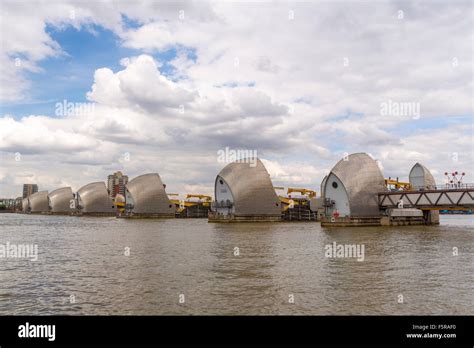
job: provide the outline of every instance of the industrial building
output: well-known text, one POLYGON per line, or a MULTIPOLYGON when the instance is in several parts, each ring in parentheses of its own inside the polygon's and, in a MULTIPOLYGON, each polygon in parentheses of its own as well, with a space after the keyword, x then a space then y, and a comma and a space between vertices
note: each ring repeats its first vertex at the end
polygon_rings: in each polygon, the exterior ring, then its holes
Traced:
POLYGON ((115 206, 112 200, 109 195, 106 187, 104 182, 95 182, 86 185, 79 189, 77 193, 77 206, 80 211, 82 215, 109 216, 115 215, 116 211, 115 206))
POLYGON ((171 202, 166 193, 165 188, 158 173, 150 173, 148 174, 140 175, 132 180, 126 185, 125 196, 125 216, 130 217, 175 217, 175 213, 176 209, 175 205, 171 202))
POLYGON ((51 210, 51 214, 70 214, 76 211, 76 201, 71 187, 64 187, 55 190, 49 193, 49 203, 51 210))
POLYGON ((253 160, 250 164, 245 161, 234 162, 227 165, 217 176, 215 180, 215 201, 213 205, 212 210, 209 214, 209 222, 257 221, 280 221, 281 217, 282 209, 280 200, 276 193, 267 170, 261 161, 257 159, 256 164, 253 160))
POLYGON ((30 213, 42 213, 50 211, 48 195, 48 191, 41 191, 33 194, 28 197, 28 209, 30 213))

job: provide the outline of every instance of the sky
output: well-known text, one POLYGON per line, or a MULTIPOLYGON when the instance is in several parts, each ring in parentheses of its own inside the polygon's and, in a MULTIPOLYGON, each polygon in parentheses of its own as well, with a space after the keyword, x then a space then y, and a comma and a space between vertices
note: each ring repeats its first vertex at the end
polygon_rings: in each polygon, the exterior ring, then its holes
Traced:
POLYGON ((466 172, 464 182, 474 182, 473 130, 473 13, 472 1, 307 1, 303 2, 263 1, 174 2, 152 1, 59 1, 1 0, 0 27, 0 197, 20 197, 23 183, 37 183, 41 191, 70 186, 76 191, 88 182, 105 181, 108 175, 118 170, 132 177, 158 171, 169 192, 212 194, 215 177, 226 164, 219 159, 219 150, 254 150, 265 164, 275 186, 312 188, 319 192, 321 180, 346 153, 366 152, 379 162, 385 176, 406 179, 412 166, 418 162, 429 168, 439 184, 446 183, 445 172, 466 172))

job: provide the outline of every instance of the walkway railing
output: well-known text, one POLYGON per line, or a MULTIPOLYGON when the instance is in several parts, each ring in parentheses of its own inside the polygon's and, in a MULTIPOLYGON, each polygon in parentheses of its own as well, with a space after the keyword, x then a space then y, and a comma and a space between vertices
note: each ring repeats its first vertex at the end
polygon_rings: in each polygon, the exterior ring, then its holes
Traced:
POLYGON ((432 186, 403 191, 395 191, 381 192, 377 195, 380 208, 413 208, 438 210, 451 209, 472 209, 474 206, 474 184, 463 184, 462 186, 458 185, 454 187, 444 185, 432 186))
POLYGON ((444 184, 438 185, 418 186, 413 186, 408 190, 406 191, 416 191, 437 190, 450 190, 469 189, 474 188, 474 183, 457 183, 455 184, 444 184))

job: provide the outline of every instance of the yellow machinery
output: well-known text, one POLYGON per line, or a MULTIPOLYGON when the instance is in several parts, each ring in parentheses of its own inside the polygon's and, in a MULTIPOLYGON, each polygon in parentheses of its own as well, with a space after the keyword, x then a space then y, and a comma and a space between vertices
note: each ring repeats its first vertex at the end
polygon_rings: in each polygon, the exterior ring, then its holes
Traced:
POLYGON ((401 189, 405 191, 410 190, 411 190, 411 184, 408 182, 404 182, 398 181, 398 177, 396 180, 390 178, 390 177, 387 179, 385 179, 385 184, 387 187, 392 186, 397 190, 401 189))
POLYGON ((124 213, 125 209, 125 204, 126 204, 124 196, 118 193, 114 199, 114 204, 116 207, 119 213, 124 213))
POLYGON ((195 203, 202 203, 205 205, 209 205, 210 201, 211 203, 212 198, 211 196, 199 194, 187 194, 186 197, 186 199, 194 198, 198 198, 199 200, 200 201, 195 203))
POLYGON ((309 199, 315 198, 316 196, 316 192, 313 190, 301 188, 288 188, 288 192, 287 190, 288 195, 289 195, 294 192, 298 192, 305 196, 307 195, 309 199))
MULTIPOLYGON (((171 202, 176 205, 177 209, 177 212, 180 213, 186 209, 188 207, 194 206, 200 204, 204 206, 210 206, 212 199, 212 197, 207 195, 197 194, 187 194, 185 200, 174 199, 170 199, 171 202), (198 201, 193 201, 189 200, 192 198, 197 198, 200 200, 198 201)), ((173 194, 168 194, 168 196, 179 196, 179 194, 173 194)))
POLYGON ((293 205, 298 205, 298 201, 296 201, 290 198, 282 196, 278 196, 281 203, 282 203, 283 211, 285 211, 291 207, 291 208, 295 206, 293 205))
MULTIPOLYGON (((178 213, 184 210, 186 208, 181 204, 181 200, 177 199, 170 199, 170 201, 171 203, 176 205, 178 213)), ((168 196, 179 196, 179 194, 175 193, 169 193, 168 196)))
MULTIPOLYGON (((283 196, 279 195, 280 202, 282 203, 283 211, 285 211, 290 208, 292 208, 297 205, 307 205, 309 200, 316 197, 316 192, 313 190, 301 188, 288 188, 287 193, 288 197, 283 196), (306 197, 293 198, 289 195, 294 192, 299 193, 306 197)), ((275 187, 275 189, 279 189, 281 190, 285 188, 281 187, 275 187)))
POLYGON ((120 213, 124 213, 125 209, 125 203, 120 202, 116 202, 118 203, 115 203, 115 205, 117 209, 120 213))

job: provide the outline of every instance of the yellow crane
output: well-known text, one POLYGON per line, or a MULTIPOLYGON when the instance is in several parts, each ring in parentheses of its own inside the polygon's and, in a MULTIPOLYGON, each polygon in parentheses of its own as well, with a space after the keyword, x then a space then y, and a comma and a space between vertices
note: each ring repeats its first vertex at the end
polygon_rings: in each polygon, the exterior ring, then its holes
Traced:
MULTIPOLYGON (((178 214, 179 213, 186 209, 186 208, 200 204, 204 206, 210 206, 211 200, 212 202, 212 197, 207 195, 199 194, 187 194, 185 200, 175 199, 170 199, 170 202, 176 205, 177 209, 178 214), (197 198, 202 201, 193 201, 189 200, 192 198, 197 198)), ((179 194, 171 193, 172 194, 168 194, 168 196, 179 196, 179 194)))
POLYGON ((285 211, 291 207, 292 208, 296 205, 300 204, 299 203, 299 202, 292 199, 288 197, 280 196, 278 196, 280 201, 282 204, 283 211, 285 211))
POLYGON ((201 204, 204 206, 210 206, 212 199, 212 197, 208 195, 198 194, 187 194, 186 196, 186 200, 185 205, 188 204, 188 206, 192 206, 194 205, 201 204), (197 202, 189 200, 192 198, 197 198, 200 200, 197 202))
POLYGON ((397 190, 401 188, 403 190, 411 190, 411 184, 408 182, 402 182, 398 180, 398 177, 396 180, 392 179, 390 177, 387 179, 385 179, 385 185, 388 186, 394 186, 397 190))
MULTIPOLYGON (((312 199, 312 198, 316 197, 316 192, 313 190, 302 188, 290 188, 290 186, 287 190, 288 197, 283 196, 279 195, 279 199, 282 204, 283 210, 284 211, 297 205, 304 205, 308 204, 308 199, 312 199), (300 193, 306 197, 302 198, 293 198, 289 195, 292 193, 300 193)), ((275 189, 283 190, 283 187, 275 187, 275 189)))
POLYGON ((203 200, 207 202, 210 202, 212 199, 212 197, 208 195, 198 194, 187 194, 186 197, 186 199, 194 198, 198 198, 199 200, 203 200))
POLYGON ((305 196, 306 196, 311 199, 312 198, 316 197, 316 192, 313 190, 302 188, 288 188, 288 192, 287 190, 288 195, 289 195, 294 192, 298 193, 298 192, 305 196))

